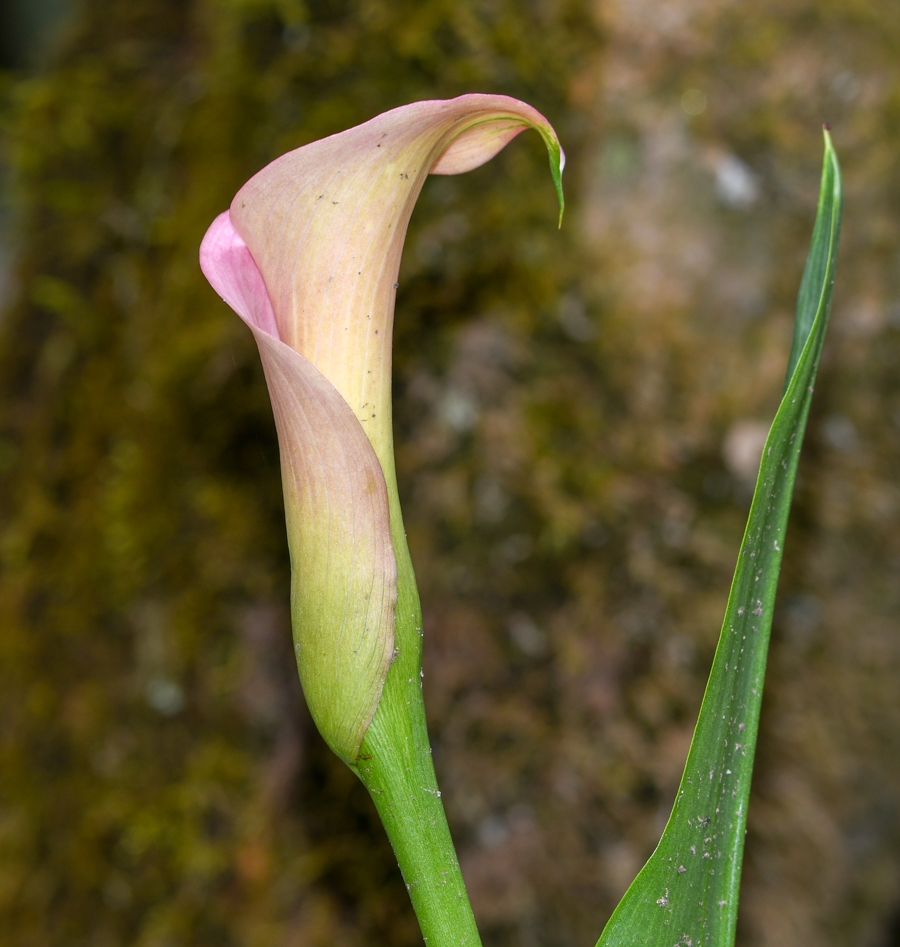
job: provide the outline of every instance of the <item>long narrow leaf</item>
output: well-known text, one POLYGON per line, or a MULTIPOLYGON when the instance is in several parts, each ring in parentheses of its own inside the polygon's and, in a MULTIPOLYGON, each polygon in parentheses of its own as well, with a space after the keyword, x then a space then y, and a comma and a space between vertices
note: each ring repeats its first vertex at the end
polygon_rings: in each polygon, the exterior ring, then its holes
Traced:
POLYGON ((772 615, 793 486, 830 309, 841 218, 842 190, 839 166, 826 129, 824 165, 815 228, 799 295, 786 390, 767 440, 712 670, 674 807, 658 847, 626 893, 603 932, 597 947, 731 947, 734 942, 747 812, 772 615))

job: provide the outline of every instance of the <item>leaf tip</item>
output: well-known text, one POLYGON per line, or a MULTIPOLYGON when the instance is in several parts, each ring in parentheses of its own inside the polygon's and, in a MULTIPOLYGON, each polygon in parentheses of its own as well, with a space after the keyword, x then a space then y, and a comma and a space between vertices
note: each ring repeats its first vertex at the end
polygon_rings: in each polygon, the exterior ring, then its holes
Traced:
POLYGON ((826 158, 830 158, 836 164, 836 158, 831 133, 832 127, 829 122, 823 122, 822 128, 825 147, 826 158))
POLYGON ((562 173, 565 167, 565 154, 551 128, 551 135, 545 137, 548 149, 551 173, 556 190, 559 204, 558 228, 561 228, 565 206, 565 201, 562 183, 562 173))

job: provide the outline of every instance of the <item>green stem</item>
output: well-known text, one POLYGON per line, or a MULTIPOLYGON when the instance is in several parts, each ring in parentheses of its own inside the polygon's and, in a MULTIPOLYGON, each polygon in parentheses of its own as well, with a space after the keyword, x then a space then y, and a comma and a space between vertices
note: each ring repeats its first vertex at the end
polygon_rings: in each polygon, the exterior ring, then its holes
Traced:
POLYGON ((356 763, 351 766, 369 791, 390 840, 428 947, 479 947, 481 943, 447 823, 432 762, 423 702, 421 652, 422 620, 417 590, 392 476, 388 478, 393 539, 398 568, 398 595, 395 629, 396 658, 389 671, 378 709, 367 731, 356 763))
POLYGON ((411 704, 398 708, 384 708, 384 701, 367 734, 355 769, 371 794, 394 850, 426 943, 429 947, 478 946, 480 940, 451 838, 431 761, 423 710, 413 715, 418 721, 410 721, 406 715, 417 702, 421 709, 421 695, 417 680, 405 686, 411 704))

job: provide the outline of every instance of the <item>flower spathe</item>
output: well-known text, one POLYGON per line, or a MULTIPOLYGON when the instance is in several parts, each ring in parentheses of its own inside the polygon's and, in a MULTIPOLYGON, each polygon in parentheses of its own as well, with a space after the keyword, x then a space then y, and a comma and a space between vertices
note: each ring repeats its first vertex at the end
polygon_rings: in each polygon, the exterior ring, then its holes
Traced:
POLYGON ((561 174, 564 157, 551 125, 532 107, 506 96, 468 95, 451 100, 419 102, 389 111, 364 124, 290 152, 265 167, 238 191, 229 211, 216 218, 201 245, 200 264, 211 284, 253 331, 265 371, 278 430, 292 571, 292 619, 301 681, 312 715, 329 745, 346 761, 353 762, 379 701, 394 651, 394 609, 397 598, 396 537, 402 536, 394 470, 391 419, 391 341, 397 278, 405 232, 418 194, 428 173, 457 174, 484 164, 525 128, 537 128, 547 145, 562 210, 561 174))

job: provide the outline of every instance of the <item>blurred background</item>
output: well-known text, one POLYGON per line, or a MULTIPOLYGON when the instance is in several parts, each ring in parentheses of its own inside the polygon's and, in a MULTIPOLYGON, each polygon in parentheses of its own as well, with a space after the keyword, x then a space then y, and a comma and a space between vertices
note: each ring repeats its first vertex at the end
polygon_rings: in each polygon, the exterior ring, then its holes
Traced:
POLYGON ((400 488, 426 616, 425 691, 439 779, 486 947, 589 946, 660 835, 677 785, 721 621, 764 432, 779 401, 794 307, 815 210, 826 120, 845 171, 846 205, 835 302, 788 535, 751 808, 738 943, 744 947, 900 945, 900 240, 900 5, 866 0, 232 0, 20 0, 3 8, 0 86, 0 941, 16 947, 354 947, 421 943, 406 893, 368 797, 311 726, 297 683, 288 629, 288 570, 276 436, 252 335, 201 278, 196 249, 207 226, 247 177, 280 153, 409 101, 479 91, 512 94, 538 107, 556 126, 568 154, 566 221, 557 232, 555 198, 540 137, 527 133, 477 172, 427 181, 407 239, 397 310, 395 396, 400 488))

